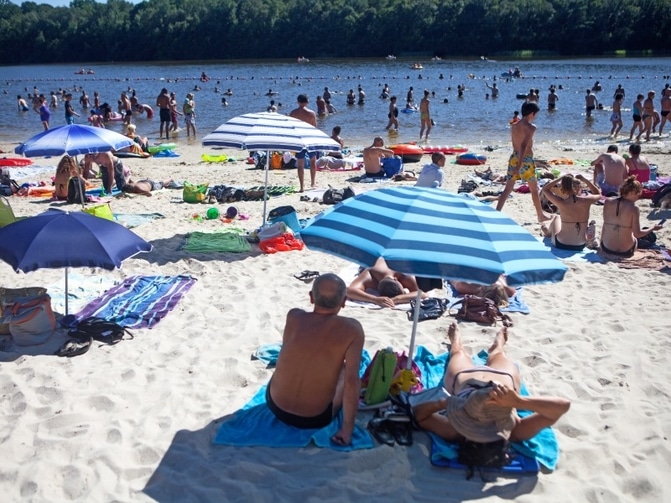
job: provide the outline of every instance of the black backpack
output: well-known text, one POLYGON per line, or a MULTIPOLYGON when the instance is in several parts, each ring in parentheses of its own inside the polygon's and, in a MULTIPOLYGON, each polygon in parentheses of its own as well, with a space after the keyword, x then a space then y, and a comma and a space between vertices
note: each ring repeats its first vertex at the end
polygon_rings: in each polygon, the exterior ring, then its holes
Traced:
POLYGON ((354 190, 349 186, 343 189, 335 189, 329 185, 329 189, 327 189, 323 195, 322 200, 324 204, 334 205, 344 200, 355 196, 354 190))
POLYGON ((660 207, 661 201, 662 198, 671 193, 671 183, 667 183, 661 187, 657 190, 652 198, 652 206, 656 207, 660 207))
MULTIPOLYGON (((474 468, 493 468, 500 469, 507 465, 511 458, 508 441, 502 440, 484 443, 466 440, 460 444, 458 458, 458 462, 468 467, 467 480, 470 480, 474 474, 474 468)), ((482 472, 480 472, 481 477, 482 479, 482 472)))
POLYGON ((89 317, 79 322, 75 328, 68 331, 68 336, 79 341, 84 341, 92 339, 110 345, 116 344, 125 338, 127 334, 131 340, 134 338, 133 334, 125 328, 113 322, 97 317, 89 317))

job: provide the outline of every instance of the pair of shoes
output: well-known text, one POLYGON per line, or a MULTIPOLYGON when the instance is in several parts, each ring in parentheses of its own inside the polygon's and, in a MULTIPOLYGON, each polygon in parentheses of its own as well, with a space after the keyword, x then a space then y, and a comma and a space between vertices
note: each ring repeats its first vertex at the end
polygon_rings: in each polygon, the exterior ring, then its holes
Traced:
POLYGON ((302 281, 308 282, 321 275, 318 271, 313 271, 305 270, 300 273, 293 276, 296 278, 302 281))
POLYGON ((398 422, 383 418, 372 418, 368 424, 368 428, 372 435, 379 443, 392 446, 396 443, 402 446, 410 446, 413 444, 412 429, 408 422, 398 422))
POLYGON ((308 202, 312 200, 311 199, 310 197, 306 195, 302 195, 301 197, 300 195, 300 201, 304 202, 308 202))
POLYGON ((65 343, 54 355, 65 357, 72 357, 80 355, 85 353, 89 350, 92 343, 92 338, 89 337, 87 340, 71 340, 65 343))
POLYGON ((402 392, 395 396, 392 395, 392 401, 408 418, 413 427, 418 430, 421 428, 414 415, 414 408, 421 404, 432 402, 436 402, 448 398, 450 395, 442 386, 437 387, 424 390, 418 393, 411 394, 406 392, 402 392))

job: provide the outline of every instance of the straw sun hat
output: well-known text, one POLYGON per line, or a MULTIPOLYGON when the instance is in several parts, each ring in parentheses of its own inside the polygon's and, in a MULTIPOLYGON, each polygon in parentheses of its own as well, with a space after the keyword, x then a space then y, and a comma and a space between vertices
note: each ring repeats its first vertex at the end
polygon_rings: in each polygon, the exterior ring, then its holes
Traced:
POLYGON ((446 412, 450 424, 462 435, 468 440, 485 443, 492 442, 504 439, 508 440, 512 431, 516 424, 516 416, 513 409, 496 405, 490 402, 489 394, 491 387, 474 390, 467 398, 459 398, 455 396, 448 399, 446 412))

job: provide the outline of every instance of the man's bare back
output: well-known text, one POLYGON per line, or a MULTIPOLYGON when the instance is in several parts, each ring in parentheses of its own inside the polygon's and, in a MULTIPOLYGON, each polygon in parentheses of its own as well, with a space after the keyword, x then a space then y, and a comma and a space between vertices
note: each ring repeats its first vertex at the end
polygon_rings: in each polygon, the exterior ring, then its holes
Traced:
POLYGON ((300 106, 295 109, 291 111, 289 115, 294 118, 301 120, 317 128, 316 116, 315 112, 305 106, 300 106))
POLYGON ((376 137, 374 140, 372 145, 363 149, 363 157, 364 167, 367 174, 375 175, 380 173, 382 169, 381 160, 382 158, 394 156, 394 151, 384 148, 384 143, 381 137, 376 137))
POLYGON ((597 158, 595 162, 599 162, 602 164, 604 172, 604 183, 613 186, 619 187, 627 176, 627 170, 624 158, 618 154, 610 153, 604 153, 597 158))
POLYGON ((398 304, 406 303, 415 298, 419 289, 415 277, 411 275, 407 275, 393 270, 389 268, 383 258, 379 258, 374 266, 366 269, 361 272, 350 285, 347 289, 347 295, 350 299, 354 300, 374 303, 383 307, 393 307, 398 304), (384 280, 390 281, 393 279, 398 285, 397 289, 401 292, 393 297, 384 295, 382 291, 379 295, 374 295, 367 290, 381 290, 380 283, 384 280))

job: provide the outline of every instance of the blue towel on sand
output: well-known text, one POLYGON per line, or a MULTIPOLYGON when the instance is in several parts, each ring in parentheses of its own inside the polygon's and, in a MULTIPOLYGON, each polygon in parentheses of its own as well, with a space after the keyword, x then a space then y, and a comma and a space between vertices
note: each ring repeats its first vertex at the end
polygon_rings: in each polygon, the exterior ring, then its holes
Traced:
POLYGON ((598 254, 596 250, 585 248, 580 251, 561 249, 554 247, 552 244, 551 238, 547 237, 543 239, 543 243, 549 252, 550 251, 556 257, 565 261, 572 261, 596 263, 604 263, 605 259, 598 254))
MULTIPOLYGON (((532 439, 519 443, 513 443, 512 447, 518 452, 537 461, 550 470, 555 470, 559 453, 558 444, 554 431, 550 428, 545 428, 532 439)), ((422 378, 425 388, 430 388, 442 385, 444 369, 449 356, 448 352, 438 356, 433 355, 420 345, 415 361, 422 371, 422 378)), ((436 447, 431 454, 432 458, 456 459, 458 455, 457 444, 446 441, 436 435, 430 434, 436 447)), ((484 350, 472 357, 474 365, 484 365, 489 354, 484 350)), ((523 382, 521 388, 521 395, 530 395, 523 382)), ((529 411, 517 410, 521 418, 532 413, 529 411)))
MULTIPOLYGON (((232 418, 221 425, 213 442, 216 445, 245 446, 286 447, 292 448, 307 447, 312 441, 318 447, 327 447, 334 450, 346 452, 361 449, 371 449, 374 445, 373 440, 365 429, 355 424, 351 446, 341 446, 333 443, 329 440, 339 430, 342 423, 342 412, 326 427, 319 429, 301 429, 289 426, 278 420, 266 405, 265 396, 267 385, 263 385, 251 400, 241 409, 235 412, 232 418)), ((261 347, 255 352, 254 356, 270 366, 275 366, 281 344, 269 344, 261 347)), ((362 353, 359 376, 361 376, 372 358, 365 349, 362 353)))
MULTIPOLYGON (((530 309, 529 307, 522 298, 522 287, 517 287, 514 295, 508 299, 509 304, 504 308, 500 308, 500 312, 518 312, 524 314, 530 314, 530 309)), ((455 290, 451 283, 447 282, 448 288, 448 296, 452 298, 450 303, 450 307, 463 296, 455 290)))

